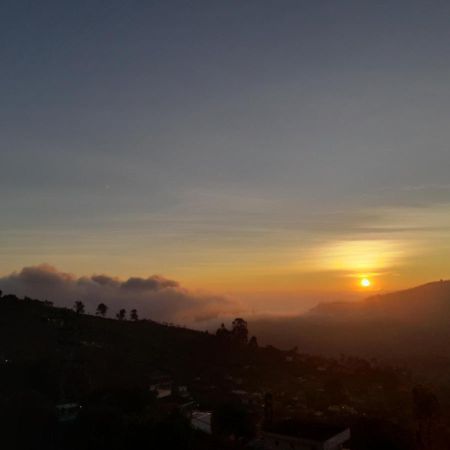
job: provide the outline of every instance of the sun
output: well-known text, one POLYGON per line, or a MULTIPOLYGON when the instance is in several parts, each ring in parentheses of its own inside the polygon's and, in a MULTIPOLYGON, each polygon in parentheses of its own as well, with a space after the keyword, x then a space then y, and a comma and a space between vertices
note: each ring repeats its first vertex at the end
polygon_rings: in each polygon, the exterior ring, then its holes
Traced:
POLYGON ((371 286, 371 282, 368 278, 364 278, 360 280, 360 285, 365 288, 369 287, 371 286))

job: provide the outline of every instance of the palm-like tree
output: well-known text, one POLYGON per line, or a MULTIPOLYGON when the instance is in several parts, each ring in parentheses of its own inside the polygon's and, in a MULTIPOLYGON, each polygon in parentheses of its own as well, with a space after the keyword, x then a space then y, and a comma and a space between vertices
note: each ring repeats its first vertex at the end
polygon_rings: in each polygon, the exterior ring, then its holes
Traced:
POLYGON ((97 307, 96 311, 96 315, 101 315, 99 316, 105 317, 106 314, 108 309, 107 305, 103 304, 105 303, 100 303, 97 307))
POLYGON ((83 302, 81 301, 75 301, 74 305, 74 309, 77 314, 84 314, 85 310, 85 307, 83 302))
POLYGON ((134 321, 137 321, 138 319, 138 314, 136 309, 132 309, 130 312, 130 319, 134 321))
POLYGON ((120 320, 124 320, 126 315, 126 310, 122 308, 123 309, 120 309, 118 313, 116 315, 117 319, 120 320))

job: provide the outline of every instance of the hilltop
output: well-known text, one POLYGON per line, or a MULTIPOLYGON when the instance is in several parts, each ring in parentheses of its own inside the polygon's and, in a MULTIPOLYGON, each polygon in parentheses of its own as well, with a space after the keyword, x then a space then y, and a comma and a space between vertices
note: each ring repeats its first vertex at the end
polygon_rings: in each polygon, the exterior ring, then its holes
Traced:
POLYGON ((420 286, 400 291, 384 294, 371 296, 360 302, 337 302, 321 303, 306 314, 319 317, 327 317, 337 319, 341 318, 370 319, 386 319, 399 321, 410 324, 431 321, 450 321, 450 281, 441 281, 428 283, 420 286))
POLYGON ((360 302, 333 302, 320 304, 302 316, 260 320, 252 324, 252 331, 260 336, 261 340, 286 348, 297 345, 309 352, 325 354, 338 354, 342 353, 369 356, 381 358, 402 358, 411 362, 411 358, 436 358, 447 361, 446 365, 450 368, 450 281, 438 281, 402 291, 372 296, 360 302))

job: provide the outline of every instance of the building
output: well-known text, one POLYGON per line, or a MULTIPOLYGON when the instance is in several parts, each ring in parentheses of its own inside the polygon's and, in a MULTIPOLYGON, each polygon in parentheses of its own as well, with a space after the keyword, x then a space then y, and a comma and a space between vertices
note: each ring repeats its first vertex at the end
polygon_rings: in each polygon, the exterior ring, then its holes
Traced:
POLYGON ((318 423, 303 423, 296 421, 284 421, 270 426, 263 429, 258 444, 258 448, 268 450, 344 450, 344 444, 350 439, 350 428, 318 423))
POLYGON ((175 394, 182 398, 186 398, 187 399, 191 397, 188 387, 184 385, 178 385, 174 387, 176 388, 174 389, 172 389, 175 394))
POLYGON ((80 411, 82 406, 77 403, 68 403, 56 405, 56 412, 58 421, 63 422, 72 422, 76 420, 80 411))
POLYGON ((167 383, 159 383, 157 384, 153 384, 149 386, 149 390, 154 393, 157 399, 161 399, 163 398, 170 397, 172 394, 172 388, 171 384, 167 383))
POLYGON ((172 378, 166 375, 154 375, 151 380, 151 382, 149 386, 149 390, 154 393, 156 398, 159 399, 166 398, 171 396, 173 392, 172 391, 173 382, 172 378))
POLYGON ((198 411, 192 411, 191 422, 191 426, 196 429, 208 434, 212 434, 211 421, 212 413, 205 411, 198 411))

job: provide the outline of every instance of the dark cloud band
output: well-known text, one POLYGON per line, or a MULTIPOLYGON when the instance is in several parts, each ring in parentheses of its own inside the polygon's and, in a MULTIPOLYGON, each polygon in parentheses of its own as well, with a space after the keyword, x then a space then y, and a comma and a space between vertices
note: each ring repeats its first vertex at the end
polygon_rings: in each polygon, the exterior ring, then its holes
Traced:
POLYGON ((25 267, 21 270, 0 278, 0 288, 6 293, 12 293, 17 295, 50 300, 59 306, 66 306, 71 307, 76 300, 80 300, 85 303, 88 311, 93 312, 100 301, 106 303, 112 313, 118 308, 137 308, 141 316, 155 320, 185 323, 211 319, 221 314, 226 314, 236 310, 236 306, 230 301, 222 297, 196 294, 180 286, 178 282, 158 275, 154 275, 146 278, 131 277, 123 281, 116 277, 112 277, 104 274, 78 277, 72 274, 62 272, 47 264, 25 267))

